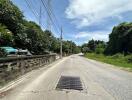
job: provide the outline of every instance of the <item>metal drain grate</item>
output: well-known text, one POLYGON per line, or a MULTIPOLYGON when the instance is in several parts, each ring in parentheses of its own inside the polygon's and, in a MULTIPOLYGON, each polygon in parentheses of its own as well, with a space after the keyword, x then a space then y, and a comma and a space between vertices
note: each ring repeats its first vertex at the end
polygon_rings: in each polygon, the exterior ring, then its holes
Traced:
POLYGON ((68 89, 79 90, 79 91, 83 90, 82 84, 80 78, 81 77, 77 77, 65 76, 61 76, 61 77, 57 85, 56 89, 68 89))

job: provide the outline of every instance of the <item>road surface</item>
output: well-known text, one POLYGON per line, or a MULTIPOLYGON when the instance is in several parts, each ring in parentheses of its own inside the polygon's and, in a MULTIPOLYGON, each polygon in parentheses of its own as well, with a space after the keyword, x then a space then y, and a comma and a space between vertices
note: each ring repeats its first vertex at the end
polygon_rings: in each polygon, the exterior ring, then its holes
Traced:
MULTIPOLYGON (((64 58, 53 63, 46 67, 46 66, 42 68, 35 70, 22 77, 19 81, 8 87, 10 89, 5 92, 2 93, 1 96, 0 100, 132 100, 132 73, 115 68, 110 65, 87 59, 78 55, 72 55, 72 56, 64 58), (67 89, 58 89, 56 88, 61 77, 61 76, 74 77, 79 77, 83 90, 67 89)), ((7 88, 6 86, 5 89, 7 88)))

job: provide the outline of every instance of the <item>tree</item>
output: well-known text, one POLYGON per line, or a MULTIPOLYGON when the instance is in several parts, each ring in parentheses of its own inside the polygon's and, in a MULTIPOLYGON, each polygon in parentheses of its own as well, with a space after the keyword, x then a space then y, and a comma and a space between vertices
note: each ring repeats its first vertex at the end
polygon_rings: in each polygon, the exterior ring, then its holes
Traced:
POLYGON ((106 49, 105 50, 105 54, 110 54, 110 55, 118 53, 123 53, 125 54, 132 53, 132 23, 121 23, 121 24, 115 27, 114 27, 112 32, 109 36, 109 41, 106 49))
POLYGON ((51 34, 50 32, 46 30, 47 31, 42 31, 42 30, 39 25, 38 25, 35 23, 30 21, 30 22, 25 21, 24 26, 25 24, 26 30, 25 28, 25 32, 27 35, 27 39, 26 46, 29 50, 35 54, 42 54, 47 50, 49 50, 49 48, 51 45, 52 40, 51 37, 52 32, 51 34))
POLYGON ((131 53, 132 53, 132 28, 130 29, 126 32, 126 33, 124 37, 126 38, 126 39, 125 43, 128 51, 125 51, 131 53))
POLYGON ((103 42, 96 45, 95 53, 98 54, 103 54, 105 49, 105 44, 103 42))
POLYGON ((90 50, 88 46, 88 43, 84 43, 81 47, 81 52, 85 53, 90 52, 90 50))
POLYGON ((93 39, 89 41, 88 44, 89 49, 94 52, 95 50, 95 45, 96 47, 95 42, 93 39))
MULTIPOLYGON (((45 31, 41 29, 41 27, 34 22, 25 20, 23 14, 19 9, 19 8, 12 3, 12 1, 8 0, 0 0, 0 24, 1 22, 2 26, 0 26, 1 37, 0 38, 1 42, 0 46, 2 45, 4 46, 9 45, 13 46, 17 48, 27 49, 33 53, 34 54, 44 54, 46 50, 47 51, 49 52, 50 51, 58 53, 60 52, 60 40, 54 37, 51 31, 45 30, 45 31)), ((63 41, 64 43, 63 48, 65 53, 69 54, 78 52, 79 50, 75 43, 70 41, 63 41)))
POLYGON ((64 41, 63 44, 64 47, 62 48, 65 50, 62 50, 68 54, 75 54, 80 52, 80 49, 74 42, 70 41, 64 41))
POLYGON ((6 28, 7 27, 0 24, 0 45, 3 46, 11 46, 13 43, 13 35, 12 35, 11 31, 10 31, 6 28))
POLYGON ((105 46, 106 48, 106 43, 104 41, 96 40, 92 40, 94 39, 90 40, 89 41, 88 43, 84 43, 81 47, 81 51, 84 53, 90 52, 88 53, 94 52, 99 54, 104 52, 105 46))
POLYGON ((50 51, 52 51, 56 53, 60 53, 60 39, 58 38, 53 37, 52 39, 51 48, 50 46, 50 51))
POLYGON ((9 0, 0 0, 0 23, 5 24, 3 25, 7 26, 7 28, 15 34, 21 33, 22 28, 22 24, 21 24, 23 20, 23 15, 21 11, 20 11, 18 7, 17 7, 9 0))
POLYGON ((22 47, 26 44, 24 44, 26 39, 26 33, 24 33, 25 26, 24 28, 23 23, 23 15, 21 11, 20 11, 18 7, 13 4, 12 1, 8 0, 0 0, 0 23, 1 23, 6 26, 8 30, 9 30, 13 33, 14 37, 14 46, 18 47, 22 47))

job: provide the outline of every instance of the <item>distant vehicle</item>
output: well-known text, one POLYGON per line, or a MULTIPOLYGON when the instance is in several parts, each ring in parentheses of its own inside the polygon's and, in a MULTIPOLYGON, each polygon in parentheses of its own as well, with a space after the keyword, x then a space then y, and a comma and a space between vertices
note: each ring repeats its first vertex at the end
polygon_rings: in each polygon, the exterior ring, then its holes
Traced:
POLYGON ((0 47, 0 48, 4 49, 8 56, 16 56, 18 51, 18 50, 12 47, 0 47))
POLYGON ((80 53, 77 55, 84 56, 84 54, 82 53, 80 53))
POLYGON ((50 54, 51 52, 47 50, 43 53, 46 54, 50 54))
POLYGON ((12 47, 0 47, 1 48, 5 50, 7 54, 8 57, 13 57, 26 56, 31 56, 32 54, 26 49, 27 50, 20 49, 16 49, 12 47))
POLYGON ((32 54, 26 49, 27 50, 19 49, 17 53, 18 56, 32 56, 32 54))

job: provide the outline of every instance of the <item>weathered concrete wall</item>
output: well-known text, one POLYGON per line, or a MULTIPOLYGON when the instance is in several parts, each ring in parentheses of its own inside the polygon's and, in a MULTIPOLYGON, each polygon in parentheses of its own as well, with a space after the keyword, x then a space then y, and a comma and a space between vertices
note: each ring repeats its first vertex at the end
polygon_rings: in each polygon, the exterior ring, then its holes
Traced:
POLYGON ((36 56, 25 57, 9 58, 0 59, 0 85, 4 84, 12 80, 17 78, 17 77, 22 75, 32 70, 40 67, 47 64, 52 62, 56 60, 56 55, 54 54, 50 55, 46 55, 36 56))

